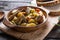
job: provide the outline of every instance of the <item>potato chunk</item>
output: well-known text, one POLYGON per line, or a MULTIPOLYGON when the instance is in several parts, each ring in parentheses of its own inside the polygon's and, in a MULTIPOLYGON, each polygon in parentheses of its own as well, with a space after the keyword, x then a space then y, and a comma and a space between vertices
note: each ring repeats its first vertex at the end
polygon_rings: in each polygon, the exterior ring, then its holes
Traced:
POLYGON ((35 23, 35 20, 33 19, 31 19, 27 22, 31 23, 35 23))
POLYGON ((17 19, 16 15, 13 19, 13 21, 16 21, 17 19))
POLYGON ((21 26, 26 26, 28 24, 26 23, 22 23, 21 26))
POLYGON ((35 12, 35 9, 31 9, 30 12, 33 13, 35 12))
POLYGON ((25 12, 19 12, 17 15, 17 17, 19 17, 25 14, 25 12))
POLYGON ((33 27, 31 26, 35 27, 37 25, 34 23, 30 23, 25 26, 29 27, 33 27))

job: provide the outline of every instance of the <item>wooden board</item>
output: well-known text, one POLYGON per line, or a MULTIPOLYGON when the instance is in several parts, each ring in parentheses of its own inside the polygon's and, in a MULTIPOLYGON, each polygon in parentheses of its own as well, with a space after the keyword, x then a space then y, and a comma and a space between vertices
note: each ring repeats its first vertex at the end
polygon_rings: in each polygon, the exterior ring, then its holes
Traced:
POLYGON ((59 20, 59 17, 50 17, 49 15, 48 20, 45 25, 44 27, 40 28, 40 29, 30 33, 21 33, 14 30, 12 30, 8 28, 1 22, 0 25, 0 30, 6 33, 7 34, 12 36, 18 39, 22 39, 29 40, 43 40, 52 29, 54 26, 54 25, 58 23, 59 22, 58 18, 59 20))

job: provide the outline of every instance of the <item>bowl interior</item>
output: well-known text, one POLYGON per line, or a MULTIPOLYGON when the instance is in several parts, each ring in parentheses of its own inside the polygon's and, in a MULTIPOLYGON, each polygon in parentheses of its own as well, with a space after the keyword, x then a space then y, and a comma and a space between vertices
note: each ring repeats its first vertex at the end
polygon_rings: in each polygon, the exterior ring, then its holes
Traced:
MULTIPOLYGON (((27 7, 30 7, 35 9, 40 9, 43 13, 45 17, 45 21, 44 21, 36 26, 43 24, 46 21, 47 18, 47 12, 44 10, 38 7, 34 7, 34 6, 22 6, 22 7, 18 7, 18 8, 16 8, 10 11, 7 16, 7 18, 10 23, 9 19, 8 18, 9 16, 12 15, 12 11, 16 9, 20 10, 23 9, 23 8, 26 9, 27 7)), ((22 27, 22 26, 18 25, 17 26, 22 27)), ((13 24, 12 24, 13 25, 13 24)), ((24 27, 24 26, 23 27, 24 27)))

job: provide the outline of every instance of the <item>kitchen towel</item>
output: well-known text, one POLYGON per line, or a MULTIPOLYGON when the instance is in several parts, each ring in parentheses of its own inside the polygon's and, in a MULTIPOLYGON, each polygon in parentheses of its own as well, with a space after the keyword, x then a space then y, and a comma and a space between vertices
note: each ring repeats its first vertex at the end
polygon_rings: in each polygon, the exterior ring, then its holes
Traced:
POLYGON ((17 0, 19 1, 15 0, 1 0, 0 3, 1 6, 0 7, 4 7, 5 10, 9 10, 13 9, 17 7, 24 6, 37 6, 36 1, 37 0, 17 0))

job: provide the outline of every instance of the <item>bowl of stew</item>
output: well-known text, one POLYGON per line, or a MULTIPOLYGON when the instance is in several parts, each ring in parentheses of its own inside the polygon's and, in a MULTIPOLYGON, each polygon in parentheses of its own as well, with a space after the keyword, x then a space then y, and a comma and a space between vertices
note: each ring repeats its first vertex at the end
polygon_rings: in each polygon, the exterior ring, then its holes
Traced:
POLYGON ((46 10, 44 10, 44 8, 37 7, 31 6, 23 6, 13 9, 8 13, 3 22, 6 26, 17 31, 22 32, 31 32, 37 30, 43 26, 46 22, 47 20, 48 14, 46 10))

